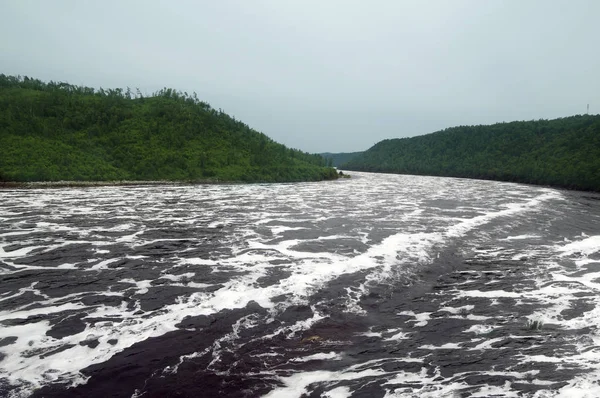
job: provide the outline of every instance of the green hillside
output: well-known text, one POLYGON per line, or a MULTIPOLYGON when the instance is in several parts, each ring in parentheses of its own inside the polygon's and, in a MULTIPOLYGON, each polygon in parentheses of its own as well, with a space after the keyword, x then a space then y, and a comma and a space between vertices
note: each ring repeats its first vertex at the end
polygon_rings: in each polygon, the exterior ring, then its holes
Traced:
POLYGON ((328 164, 335 167, 338 167, 348 162, 358 155, 362 154, 362 152, 335 153, 326 152, 319 154, 326 159, 328 164))
POLYGON ((237 181, 257 182, 310 181, 337 178, 336 170, 326 167, 326 161, 322 157, 287 148, 235 119, 199 100, 195 94, 182 93, 172 89, 164 89, 145 98, 138 90, 122 89, 97 90, 90 88, 0 74, 0 181, 52 181, 63 180, 86 181, 139 180, 237 181))
POLYGON ((548 185, 585 190, 600 191, 600 115, 580 115, 560 119, 501 123, 484 126, 463 126, 450 128, 427 135, 409 138, 385 140, 378 143, 361 155, 354 158, 341 167, 348 170, 399 173, 489 179, 548 185))

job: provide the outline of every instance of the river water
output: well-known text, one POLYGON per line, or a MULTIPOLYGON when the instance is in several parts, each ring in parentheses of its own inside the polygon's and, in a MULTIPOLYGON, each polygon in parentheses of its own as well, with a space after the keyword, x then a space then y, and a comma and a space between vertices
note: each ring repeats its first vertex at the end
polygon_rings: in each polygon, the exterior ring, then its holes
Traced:
POLYGON ((353 179, 316 183, 236 185, 188 185, 0 190, 0 396, 151 397, 167 396, 290 397, 600 397, 600 195, 491 181, 362 173, 353 173, 353 179))

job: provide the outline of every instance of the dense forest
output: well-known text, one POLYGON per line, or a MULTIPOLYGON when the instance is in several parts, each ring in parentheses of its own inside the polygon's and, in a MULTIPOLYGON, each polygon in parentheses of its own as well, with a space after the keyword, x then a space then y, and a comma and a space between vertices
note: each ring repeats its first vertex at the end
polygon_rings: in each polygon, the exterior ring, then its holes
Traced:
POLYGON ((342 165, 343 169, 352 170, 489 179, 556 186, 575 189, 600 191, 600 115, 580 115, 560 119, 501 123, 492 125, 464 126, 450 128, 430 134, 416 137, 381 141, 359 156, 342 165))
POLYGON ((362 154, 362 152, 335 153, 326 152, 319 154, 327 160, 328 165, 335 166, 333 167, 338 167, 348 162, 352 159, 358 155, 362 154))
POLYGON ((123 89, 98 89, 53 82, 46 83, 36 79, 0 74, 0 181, 64 181, 160 180, 274 182, 334 179, 338 176, 334 169, 326 166, 326 160, 320 156, 285 147, 221 111, 198 99, 196 93, 190 94, 166 88, 146 97, 139 90, 123 89))

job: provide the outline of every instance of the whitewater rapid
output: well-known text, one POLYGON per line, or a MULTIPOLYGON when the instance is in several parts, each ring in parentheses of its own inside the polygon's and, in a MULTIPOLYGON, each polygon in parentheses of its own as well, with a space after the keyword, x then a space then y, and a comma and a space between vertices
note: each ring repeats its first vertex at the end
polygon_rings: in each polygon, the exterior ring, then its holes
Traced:
POLYGON ((185 395, 298 397, 304 394, 333 397, 366 394, 389 397, 488 396, 583 397, 600 396, 600 366, 595 354, 598 346, 600 267, 600 201, 597 195, 498 182, 428 177, 353 173, 353 179, 319 183, 232 185, 188 185, 0 190, 0 392, 10 397, 58 396, 66 391, 74 396, 156 396, 167 385, 185 395), (114 372, 124 380, 106 381, 114 372), (205 390, 193 390, 205 382, 205 390))

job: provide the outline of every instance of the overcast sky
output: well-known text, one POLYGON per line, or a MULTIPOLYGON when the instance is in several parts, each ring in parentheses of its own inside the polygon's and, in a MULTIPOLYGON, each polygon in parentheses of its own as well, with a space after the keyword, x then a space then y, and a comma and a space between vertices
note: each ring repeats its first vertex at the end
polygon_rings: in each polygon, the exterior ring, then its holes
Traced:
POLYGON ((588 102, 592 114, 600 113, 600 0, 515 0, 365 1, 339 0, 230 0, 166 1, 0 0, 0 73, 27 76, 95 87, 138 87, 147 94, 165 86, 199 94, 199 98, 241 120, 279 142, 310 152, 339 152, 365 150, 382 139, 420 135, 452 126, 559 117, 585 113, 588 102))

